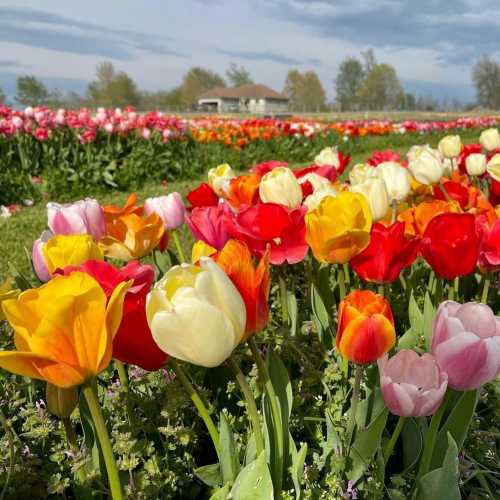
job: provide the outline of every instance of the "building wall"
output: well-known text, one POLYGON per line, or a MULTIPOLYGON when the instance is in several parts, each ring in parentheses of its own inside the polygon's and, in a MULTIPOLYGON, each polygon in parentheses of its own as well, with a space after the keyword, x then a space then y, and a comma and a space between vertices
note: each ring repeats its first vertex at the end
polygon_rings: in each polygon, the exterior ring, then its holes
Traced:
POLYGON ((250 99, 248 106, 248 111, 252 113, 263 114, 284 112, 288 111, 288 101, 269 99, 261 98, 263 99, 250 99))
POLYGON ((257 99, 253 98, 249 99, 239 99, 217 98, 211 99, 200 99, 198 102, 199 105, 215 106, 218 113, 245 112, 256 114, 284 113, 288 111, 288 101, 260 98, 262 99, 257 99))

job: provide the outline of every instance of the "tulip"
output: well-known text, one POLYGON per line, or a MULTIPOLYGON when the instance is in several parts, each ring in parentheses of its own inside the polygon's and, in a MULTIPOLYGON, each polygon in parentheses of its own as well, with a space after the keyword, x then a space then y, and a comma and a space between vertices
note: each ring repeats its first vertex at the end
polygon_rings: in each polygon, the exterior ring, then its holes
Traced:
POLYGON ((378 165, 383 162, 392 161, 400 163, 401 161, 401 157, 400 153, 395 151, 389 150, 385 150, 381 151, 374 151, 366 162, 373 167, 378 165))
POLYGON ((433 218, 428 224, 423 236, 421 247, 423 257, 439 277, 451 280, 459 276, 465 276, 473 272, 477 262, 479 253, 479 240, 475 228, 475 219, 472 214, 458 213, 443 213, 433 218))
POLYGON ((497 153, 488 161, 486 170, 489 174, 495 181, 500 182, 500 154, 497 153))
POLYGON ((259 193, 261 200, 265 203, 273 203, 280 204, 291 209, 297 208, 302 203, 302 191, 299 183, 291 170, 286 167, 277 167, 262 177, 259 188, 259 193))
POLYGON ((335 182, 337 175, 337 170, 332 166, 327 165, 319 166, 314 164, 307 167, 302 168, 298 169, 294 169, 293 172, 296 177, 300 183, 300 179, 308 174, 314 174, 327 180, 331 183, 335 182))
POLYGON ((122 208, 114 205, 105 205, 102 207, 104 212, 105 221, 106 225, 110 224, 116 219, 120 218, 121 216, 134 214, 140 216, 143 212, 143 208, 136 205, 137 201, 137 193, 131 193, 122 208))
POLYGON ((442 159, 441 153, 437 150, 432 148, 428 145, 413 145, 408 151, 406 155, 409 164, 414 162, 418 160, 421 155, 428 155, 433 156, 436 160, 441 161, 442 159))
POLYGON ((68 419, 71 415, 78 404, 79 395, 77 387, 61 388, 47 382, 46 391, 46 401, 48 410, 54 415, 62 419, 68 419))
POLYGON ((34 241, 32 249, 32 262, 34 270, 37 276, 40 281, 45 282, 50 279, 50 274, 48 269, 46 263, 43 251, 45 245, 53 235, 50 231, 44 231, 40 237, 40 238, 34 241))
POLYGON ((89 234, 93 237, 95 241, 99 241, 104 235, 105 231, 104 212, 97 200, 88 198, 71 204, 63 205, 56 203, 47 203, 48 225, 53 234, 60 235, 83 234, 89 234))
POLYGON ((385 403, 388 408, 393 414, 404 417, 419 417, 433 415, 440 406, 447 389, 448 377, 446 373, 440 370, 435 358, 431 354, 425 353, 420 357, 414 350, 403 349, 389 359, 387 354, 378 360, 378 364, 380 376, 380 384, 385 403))
POLYGON ((194 207, 216 206, 219 202, 219 198, 211 187, 207 183, 203 183, 195 189, 188 193, 186 197, 190 204, 194 207))
POLYGON ((484 130, 480 135, 479 141, 483 148, 489 151, 493 151, 500 148, 500 135, 498 129, 494 128, 489 128, 491 129, 484 130))
POLYGON ((317 208, 306 215, 306 240, 311 248, 316 259, 321 262, 340 263, 346 263, 355 255, 361 252, 369 243, 372 220, 370 209, 366 198, 358 193, 342 192, 336 197, 325 197, 317 208))
POLYGON ((252 253, 260 257, 264 256, 268 248, 270 249, 269 260, 271 264, 280 265, 286 262, 293 264, 300 262, 304 259, 308 251, 308 246, 305 240, 305 229, 304 215, 307 209, 303 207, 290 211, 280 204, 263 203, 243 209, 236 217, 235 225, 232 231, 232 236, 237 239, 246 242, 252 253))
POLYGON ((193 235, 196 239, 204 242, 220 251, 230 238, 232 233, 232 229, 234 225, 233 216, 227 204, 221 204, 214 207, 195 207, 192 211, 191 215, 185 219, 193 235))
POLYGON ((351 186, 350 191, 364 195, 368 201, 372 215, 373 221, 377 221, 383 219, 386 215, 389 209, 389 198, 385 182, 381 178, 371 177, 373 178, 368 178, 364 181, 353 186, 351 186))
POLYGON ((222 196, 228 189, 230 180, 234 178, 235 174, 230 165, 226 163, 219 165, 216 167, 209 170, 208 175, 208 184, 218 196, 222 196))
POLYGON ((377 176, 376 169, 368 164, 362 163, 358 163, 351 168, 349 172, 349 179, 351 186, 364 182, 368 178, 377 176))
POLYGON ((379 177, 385 181, 386 186, 390 201, 404 201, 410 193, 411 186, 410 183, 410 176, 407 169, 395 162, 384 162, 374 168, 375 175, 379 177))
POLYGON ((390 305, 384 297, 367 290, 355 290, 345 297, 339 305, 338 320, 338 327, 336 339, 336 347, 343 357, 357 364, 369 364, 381 357, 392 348, 395 343, 395 332, 393 316, 390 305))
POLYGON ((82 384, 96 376, 108 366, 112 355, 112 340, 120 325, 122 316, 123 300, 130 283, 122 283, 116 288, 108 301, 104 292, 95 279, 84 273, 76 272, 68 276, 57 276, 37 289, 31 289, 21 293, 17 299, 3 302, 2 306, 6 317, 15 332, 16 351, 0 351, 0 367, 18 375, 44 380, 58 387, 67 388, 82 384))
POLYGON ((160 350, 154 341, 147 322, 145 306, 146 298, 154 279, 154 269, 148 265, 141 265, 136 261, 129 261, 126 266, 119 269, 104 261, 89 261, 82 265, 65 268, 61 273, 68 275, 77 271, 85 272, 97 281, 109 300, 113 293, 114 289, 122 283, 127 282, 132 283, 124 298, 123 315, 119 328, 113 340, 113 357, 125 363, 132 364, 149 371, 155 371, 164 366, 168 358, 164 352, 160 350))
POLYGON ((146 305, 146 313, 153 337, 160 349, 174 357, 203 367, 216 367, 227 359, 242 340, 245 332, 246 318, 245 303, 235 286, 221 268, 209 258, 202 258, 199 266, 184 264, 171 268, 155 286, 148 295, 146 305))
POLYGON ((456 158, 460 154, 462 147, 461 139, 459 135, 449 135, 444 137, 439 141, 438 148, 443 157, 450 159, 456 158))
POLYGON ((237 177, 231 180, 229 184, 228 193, 225 195, 228 202, 233 209, 237 210, 244 205, 252 205, 257 202, 259 195, 259 186, 261 177, 256 174, 250 174, 237 177))
POLYGON ((480 240, 478 264, 482 272, 495 272, 500 271, 500 218, 495 220, 493 224, 489 225, 485 217, 484 216, 476 218, 476 227, 480 240))
MULTIPOLYGON (((398 215, 398 220, 405 222, 405 233, 412 236, 417 235, 423 235, 430 221, 439 214, 444 213, 458 212, 459 208, 457 204, 439 199, 421 203, 415 207, 406 210, 398 215)), ((440 188, 436 193, 441 193, 440 188)), ((446 182, 444 186, 448 186, 446 182)))
POLYGON ((141 217, 133 213, 131 214, 122 216, 113 220, 113 222, 107 224, 107 235, 100 241, 100 246, 103 251, 105 256, 116 259, 127 261, 145 256, 151 253, 161 242, 166 246, 164 223, 158 214, 154 213, 145 217, 141 217))
POLYGON ((308 208, 308 212, 316 209, 325 197, 334 197, 338 194, 331 184, 324 184, 319 187, 311 194, 304 199, 303 205, 308 208))
POLYGON ((166 231, 179 229, 184 224, 185 218, 185 206, 179 193, 174 192, 167 195, 153 198, 147 198, 144 204, 144 213, 148 215, 155 213, 159 215, 163 222, 166 231))
POLYGON ((438 183, 444 172, 443 166, 440 160, 433 155, 427 152, 423 152, 414 160, 409 162, 409 169, 412 175, 415 179, 418 182, 425 185, 430 185, 438 183))
POLYGON ((246 320, 245 333, 241 342, 248 340, 253 334, 262 330, 267 323, 269 315, 269 306, 270 276, 268 252, 262 257, 257 267, 254 267, 251 254, 246 244, 235 240, 229 240, 221 251, 214 259, 229 277, 238 290, 243 299, 246 309, 246 320))
POLYGON ((459 156, 457 161, 460 172, 465 173, 467 172, 466 165, 467 158, 471 155, 476 154, 481 154, 483 151, 482 145, 473 143, 471 144, 464 145, 462 150, 459 156))
POLYGON ((494 379, 500 370, 500 318, 495 316, 490 307, 486 305, 472 302, 461 304, 451 301, 445 301, 440 305, 432 324, 432 353, 435 357, 440 367, 448 376, 448 383, 451 388, 461 391, 473 390, 494 379))
POLYGON ((331 184, 328 179, 313 172, 310 172, 298 178, 298 182, 302 187, 302 189, 304 184, 309 183, 312 188, 312 192, 325 186, 330 186, 331 184))
POLYGON ((327 165, 335 167, 338 174, 342 174, 349 162, 350 158, 349 156, 345 157, 344 158, 343 153, 338 151, 337 147, 325 147, 319 154, 315 156, 314 161, 316 165, 323 166, 327 165))
POLYGON ((462 210, 465 210, 469 203, 470 193, 468 188, 459 182, 451 181, 444 181, 441 186, 434 186, 433 189, 432 194, 435 199, 434 201, 441 200, 448 203, 448 207, 452 209, 452 211, 458 211, 457 203, 462 210), (446 191, 447 197, 445 195, 443 191, 446 191))
POLYGON ((468 155, 465 161, 466 169, 468 175, 473 176, 479 176, 483 175, 486 171, 487 160, 485 155, 478 153, 468 155))
POLYGON ((412 265, 417 256, 420 240, 419 238, 407 239, 404 234, 405 226, 403 222, 397 222, 388 227, 381 224, 375 224, 372 228, 369 245, 359 254, 349 261, 351 266, 358 275, 365 281, 373 281, 379 283, 393 283, 399 276, 402 270, 412 265))
POLYGON ((20 290, 12 288, 12 284, 10 280, 7 280, 0 285, 0 321, 4 320, 5 316, 2 309, 2 303, 7 300, 15 299, 20 294, 20 290))

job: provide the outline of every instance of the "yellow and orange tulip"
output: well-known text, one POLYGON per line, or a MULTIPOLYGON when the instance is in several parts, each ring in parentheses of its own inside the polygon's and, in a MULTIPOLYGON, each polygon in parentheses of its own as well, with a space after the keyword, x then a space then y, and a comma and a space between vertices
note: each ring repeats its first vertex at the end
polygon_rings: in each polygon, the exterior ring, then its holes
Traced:
POLYGON ((5 315, 3 313, 2 307, 2 303, 7 300, 15 299, 19 295, 20 291, 16 289, 12 288, 12 284, 9 279, 0 285, 0 321, 5 319, 5 315))

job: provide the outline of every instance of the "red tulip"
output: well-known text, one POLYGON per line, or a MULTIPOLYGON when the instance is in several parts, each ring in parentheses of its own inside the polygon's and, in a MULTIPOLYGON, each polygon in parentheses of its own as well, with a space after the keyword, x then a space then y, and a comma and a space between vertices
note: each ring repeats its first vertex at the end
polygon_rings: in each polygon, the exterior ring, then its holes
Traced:
POLYGON ((395 151, 390 150, 386 150, 378 151, 378 150, 373 152, 371 156, 367 161, 368 164, 374 167, 381 163, 391 161, 403 164, 404 162, 401 161, 401 157, 400 153, 395 151))
MULTIPOLYGON (((452 181, 446 181, 443 183, 443 187, 446 191, 450 199, 457 201, 463 211, 466 208, 469 202, 469 190, 463 185, 458 182, 452 181)), ((435 199, 443 200, 448 201, 445 196, 440 186, 433 186, 433 195, 435 199)))
POLYGON ((263 256, 269 246, 270 250, 269 260, 272 264, 280 265, 286 262, 294 264, 303 260, 308 251, 308 246, 305 240, 305 227, 304 216, 307 208, 301 207, 290 211, 284 206, 271 203, 263 203, 245 208, 237 215, 233 236, 237 239, 245 241, 254 255, 263 256))
POLYGON ((489 200, 492 205, 497 206, 495 205, 500 205, 500 182, 496 181, 493 178, 491 181, 490 193, 489 200))
POLYGON ((196 239, 203 241, 217 250, 221 250, 225 244, 230 239, 232 229, 234 225, 233 216, 227 204, 220 204, 216 206, 195 207, 190 215, 186 217, 186 221, 196 239))
POLYGON ((477 263, 479 252, 479 240, 475 228, 475 216, 467 213, 443 213, 433 218, 427 226, 422 239, 421 248, 423 257, 439 277, 451 280, 459 276, 464 276, 472 273, 477 263))
POLYGON ((188 193, 186 197, 192 206, 193 207, 198 207, 215 206, 219 203, 219 198, 210 186, 206 183, 203 183, 195 189, 188 193))
POLYGON ((418 251, 420 240, 419 236, 411 239, 405 238, 405 224, 402 222, 397 222, 388 227, 378 223, 372 227, 370 243, 362 252, 351 259, 350 263, 355 272, 365 281, 373 281, 381 283, 392 283, 397 279, 402 270, 409 266, 415 261, 418 251))
POLYGON ((311 166, 300 169, 294 169, 293 172, 298 179, 310 173, 314 173, 327 179, 331 182, 335 182, 337 175, 337 171, 335 167, 326 165, 327 166, 309 165, 311 166))
POLYGON ((147 321, 145 307, 146 298, 154 279, 154 269, 148 265, 141 265, 136 261, 131 261, 120 270, 110 264, 103 261, 87 261, 84 265, 67 267, 60 273, 67 275, 74 271, 82 271, 95 278, 109 299, 116 286, 125 281, 133 280, 133 284, 126 294, 124 303, 122 320, 118 331, 113 340, 113 357, 123 362, 135 365, 150 371, 158 370, 166 363, 168 356, 158 348, 152 337, 147 321))
POLYGON ((251 170, 252 172, 258 174, 261 178, 267 173, 275 168, 280 167, 288 167, 288 163, 280 161, 274 160, 264 162, 260 163, 253 166, 251 170))
POLYGON ((486 216, 481 216, 476 219, 476 226, 480 239, 479 259, 478 262, 480 269, 484 272, 500 271, 500 219, 496 219, 492 225, 489 225, 486 216))

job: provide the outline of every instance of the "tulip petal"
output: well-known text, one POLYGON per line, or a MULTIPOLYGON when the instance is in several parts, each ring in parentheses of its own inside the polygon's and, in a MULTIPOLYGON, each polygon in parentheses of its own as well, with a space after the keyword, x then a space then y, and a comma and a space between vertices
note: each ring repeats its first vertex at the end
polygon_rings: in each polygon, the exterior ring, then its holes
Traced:
POLYGON ((50 360, 47 360, 42 356, 28 352, 12 351, 0 351, 0 367, 8 371, 17 375, 24 376, 35 379, 43 379, 43 377, 35 366, 35 360, 39 365, 48 364, 53 364, 54 362, 50 360))

